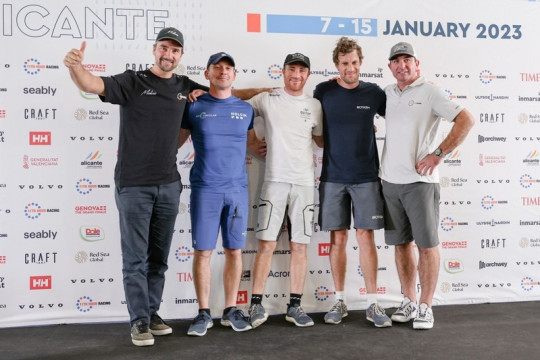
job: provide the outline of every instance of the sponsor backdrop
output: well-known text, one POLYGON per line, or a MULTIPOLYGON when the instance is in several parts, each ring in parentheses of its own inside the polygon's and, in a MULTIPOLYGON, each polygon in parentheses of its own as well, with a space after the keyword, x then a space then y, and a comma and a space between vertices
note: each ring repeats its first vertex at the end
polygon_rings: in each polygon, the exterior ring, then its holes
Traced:
MULTIPOLYGON (((311 94, 315 85, 337 75, 330 56, 338 37, 345 35, 357 39, 365 51, 361 79, 385 86, 395 81, 387 67, 387 55, 393 43, 409 40, 417 49, 422 74, 471 111, 477 122, 465 143, 446 156, 441 166, 440 273, 434 305, 540 300, 540 52, 538 41, 540 2, 523 0, 433 1, 361 1, 338 0, 330 7, 307 1, 237 1, 233 3, 204 0, 173 0, 6 1, 0 6, 0 162, 0 327, 81 322, 128 321, 123 291, 118 226, 113 177, 118 137, 118 106, 103 103, 94 95, 77 91, 61 61, 67 51, 87 40, 85 66, 96 75, 112 75, 129 69, 140 70, 153 66, 152 43, 158 31, 165 26, 177 26, 186 35, 185 54, 177 71, 205 85, 204 72, 208 55, 225 50, 235 57, 238 72, 235 88, 282 86, 281 67, 286 53, 302 52, 312 59, 312 73, 305 90, 311 94)), ((193 284, 189 192, 189 173, 195 154, 189 142, 178 151, 178 166, 185 184, 173 239, 161 314, 165 318, 188 318, 194 316, 198 307, 193 284)), ((329 233, 321 232, 315 219, 303 303, 308 312, 325 311, 332 305, 334 289, 328 261, 329 233)), ((251 294, 252 270, 257 244, 255 233, 258 195, 265 162, 248 155, 251 210, 238 303, 245 311, 251 294)), ((264 304, 272 314, 285 312, 289 291, 289 249, 285 230, 276 250, 264 297, 264 304)), ((392 248, 386 247, 383 230, 375 232, 379 259, 378 295, 383 306, 396 306, 402 298, 392 248)), ((358 262, 358 247, 352 230, 348 246, 347 301, 351 309, 365 309, 365 286, 358 262)), ((217 316, 223 308, 222 273, 224 258, 220 244, 213 255, 212 311, 217 316)), ((313 157, 317 190, 323 151, 314 148, 313 157)), ((377 118, 378 145, 381 150, 385 139, 385 120, 377 118)), ((445 123, 442 132, 446 135, 452 125, 445 123)), ((263 137, 264 130, 257 121, 257 132, 263 137)))

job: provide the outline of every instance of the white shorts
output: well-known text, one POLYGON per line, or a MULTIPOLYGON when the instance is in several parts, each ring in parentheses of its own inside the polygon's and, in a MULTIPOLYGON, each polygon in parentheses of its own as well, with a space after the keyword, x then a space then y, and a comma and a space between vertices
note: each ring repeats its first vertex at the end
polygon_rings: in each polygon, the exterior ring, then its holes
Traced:
POLYGON ((290 232, 290 240, 297 243, 308 244, 310 243, 313 227, 314 209, 314 187, 310 186, 304 186, 287 183, 265 181, 262 186, 258 210, 257 238, 262 240, 273 241, 277 241, 281 231, 286 211, 291 223, 290 232))

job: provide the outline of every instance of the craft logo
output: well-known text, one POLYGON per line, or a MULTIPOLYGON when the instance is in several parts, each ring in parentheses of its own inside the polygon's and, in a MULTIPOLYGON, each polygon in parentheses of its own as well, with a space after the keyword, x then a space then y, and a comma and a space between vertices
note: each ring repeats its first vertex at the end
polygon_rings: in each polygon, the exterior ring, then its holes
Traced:
POLYGON ((507 76, 503 75, 495 75, 489 70, 485 69, 480 72, 479 77, 480 82, 484 84, 488 84, 492 82, 494 80, 505 80, 507 76))
POLYGON ((505 164, 506 162, 506 156, 500 155, 501 156, 491 155, 485 155, 481 153, 479 155, 479 166, 483 166, 487 164, 492 165, 498 165, 505 164))
POLYGON ((27 170, 32 166, 33 167, 49 167, 58 166, 59 157, 29 157, 27 154, 23 155, 23 163, 22 167, 27 170))
POLYGON ((195 152, 188 152, 184 157, 183 159, 179 161, 178 165, 182 166, 184 168, 190 168, 193 166, 194 162, 195 152))
POLYGON ((505 248, 506 242, 506 238, 488 238, 484 239, 481 239, 480 246, 483 249, 490 249, 505 248))
POLYGON ((443 163, 449 166, 461 166, 461 160, 458 158, 460 157, 460 153, 457 149, 448 154, 444 157, 443 163))
POLYGON ((467 96, 463 95, 457 95, 455 94, 451 91, 447 89, 444 90, 446 91, 444 91, 447 98, 452 100, 459 99, 467 99, 467 96))
POLYGON ((518 117, 518 122, 522 124, 532 123, 536 123, 536 124, 540 123, 540 114, 534 114, 520 113, 518 117))
POLYGON ((27 264, 47 264, 51 262, 56 264, 57 256, 57 252, 46 252, 42 253, 25 253, 24 259, 24 263, 27 264))
POLYGON ((319 243, 318 246, 318 252, 319 256, 329 256, 330 252, 330 243, 319 243))
POLYGON ((535 179, 529 174, 523 174, 520 178, 520 186, 523 188, 527 189, 531 187, 532 187, 532 185, 536 183, 540 183, 540 177, 539 179, 535 179))
POLYGON ((282 68, 280 65, 276 64, 273 64, 269 66, 267 72, 268 75, 271 79, 276 80, 280 79, 282 76, 282 68))
POLYGON ((533 150, 529 152, 523 160, 522 162, 526 165, 529 166, 539 166, 540 164, 540 154, 537 150, 533 150))
POLYGON ((479 263, 479 269, 481 270, 487 268, 502 267, 506 268, 508 263, 506 262, 495 262, 497 261, 489 262, 485 262, 480 260, 479 263))
POLYGON ((82 166, 86 169, 102 169, 103 165, 103 162, 99 159, 101 159, 102 155, 99 150, 98 151, 89 153, 85 158, 80 164, 82 166))
POLYGON ((539 285, 539 283, 538 281, 534 281, 532 277, 526 276, 522 278, 521 283, 521 287, 523 290, 528 292, 529 291, 533 290, 534 287, 539 285))
POLYGON ((25 72, 28 74, 33 75, 39 74, 41 70, 50 69, 59 69, 59 65, 47 65, 41 64, 41 62, 34 58, 30 58, 25 60, 23 66, 25 72))
POLYGON ((25 205, 24 212, 25 216, 30 219, 36 219, 40 217, 43 213, 58 213, 61 211, 58 209, 52 209, 42 208, 38 203, 32 202, 25 205))
POLYGON ((153 64, 145 63, 126 63, 125 70, 140 71, 142 71, 147 70, 153 66, 153 64))
POLYGON ((87 296, 80 296, 76 301, 76 309, 83 313, 86 313, 98 306, 104 306, 111 305, 110 301, 94 301, 91 297, 87 296))
POLYGON ((442 293, 457 292, 463 292, 469 285, 468 283, 458 282, 457 283, 451 282, 453 283, 447 282, 443 282, 440 288, 442 293))
POLYGON ((182 263, 189 261, 194 255, 194 251, 191 249, 185 246, 179 246, 175 251, 175 256, 176 260, 182 263))
POLYGON ((30 276, 29 281, 30 279, 30 290, 45 290, 52 289, 52 276, 48 275, 44 276, 30 276))
POLYGON ((237 299, 236 303, 239 304, 247 304, 248 302, 248 292, 245 290, 239 290, 237 294, 237 299))
MULTIPOLYGON (((383 286, 380 286, 376 288, 376 294, 381 295, 382 295, 386 294, 387 290, 387 288, 383 286)), ((359 288, 359 294, 362 296, 366 296, 367 294, 367 288, 363 287, 365 288, 359 288)))
POLYGON ((505 113, 480 113, 479 117, 480 123, 496 124, 497 123, 504 123, 505 117, 505 113))
POLYGON ((56 113, 57 109, 55 108, 25 108, 24 111, 24 119, 44 120, 51 119, 53 120, 56 119, 56 113))
POLYGON ((334 294, 334 292, 329 290, 326 286, 324 286, 320 285, 322 286, 317 286, 315 290, 314 291, 314 295, 317 301, 326 301, 330 296, 334 294))
POLYGON ((462 249, 467 248, 468 244, 468 242, 466 241, 443 241, 441 244, 443 249, 462 249))
POLYGON ((74 208, 75 214, 106 214, 107 212, 107 206, 105 205, 79 205, 74 208))
POLYGON ((77 192, 83 195, 87 195, 93 191, 95 189, 103 189, 110 188, 110 185, 106 184, 93 184, 93 183, 90 179, 86 178, 81 178, 76 182, 76 186, 75 187, 77 192))
POLYGON ((91 72, 106 72, 106 64, 83 64, 83 67, 87 70, 91 72))
POLYGON ((540 196, 536 197, 521 197, 522 202, 522 206, 540 206, 540 196))
POLYGON ((504 200, 496 200, 490 195, 486 195, 482 197, 481 201, 481 205, 484 210, 491 210, 495 205, 502 204, 508 204, 508 201, 504 200))
POLYGON ((445 271, 451 274, 462 272, 464 271, 464 267, 462 262, 458 259, 445 259, 444 262, 444 267, 445 271))
POLYGON ((463 187, 464 184, 467 183, 468 179, 458 177, 454 178, 444 176, 440 178, 440 186, 444 188, 449 187, 463 187))
POLYGON ((93 225, 91 226, 81 226, 79 232, 82 239, 86 241, 91 242, 100 241, 105 239, 105 234, 103 230, 103 229, 98 226, 93 225))
POLYGON ((39 132, 35 131, 31 131, 30 133, 29 131, 29 145, 51 145, 51 140, 52 140, 50 131, 39 132))

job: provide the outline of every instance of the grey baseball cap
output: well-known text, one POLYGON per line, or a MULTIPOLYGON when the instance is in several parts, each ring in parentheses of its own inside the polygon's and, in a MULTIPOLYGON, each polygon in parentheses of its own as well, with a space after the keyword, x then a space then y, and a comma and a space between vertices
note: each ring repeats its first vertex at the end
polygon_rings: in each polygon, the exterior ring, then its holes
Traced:
POLYGON ((391 48, 390 53, 388 60, 391 60, 395 57, 399 55, 409 55, 416 58, 416 53, 414 49, 411 44, 404 42, 400 42, 396 44, 391 48))

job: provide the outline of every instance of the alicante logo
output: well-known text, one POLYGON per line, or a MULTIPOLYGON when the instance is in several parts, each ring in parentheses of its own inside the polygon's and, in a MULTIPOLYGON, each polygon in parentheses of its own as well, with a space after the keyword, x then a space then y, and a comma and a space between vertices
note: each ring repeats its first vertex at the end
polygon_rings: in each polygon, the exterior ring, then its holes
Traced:
POLYGON ((268 75, 271 79, 276 80, 280 79, 282 76, 282 68, 280 65, 276 64, 271 64, 273 65, 270 65, 267 71, 268 75))
POLYGON ((527 276, 525 276, 521 281, 521 286, 524 291, 529 291, 533 290, 534 286, 538 286, 539 284, 539 282, 538 281, 534 281, 531 277, 527 276))
POLYGON ((90 297, 86 296, 83 296, 76 300, 76 308, 81 312, 85 313, 91 311, 94 307, 98 305, 98 301, 93 301, 90 297))
POLYGON ((175 250, 175 257, 178 261, 183 263, 186 262, 191 259, 194 254, 193 250, 185 246, 182 246, 175 250))
POLYGON ((329 297, 329 296, 334 294, 333 292, 329 291, 329 289, 325 286, 319 286, 315 289, 314 293, 315 297, 318 301, 326 301, 329 297))

